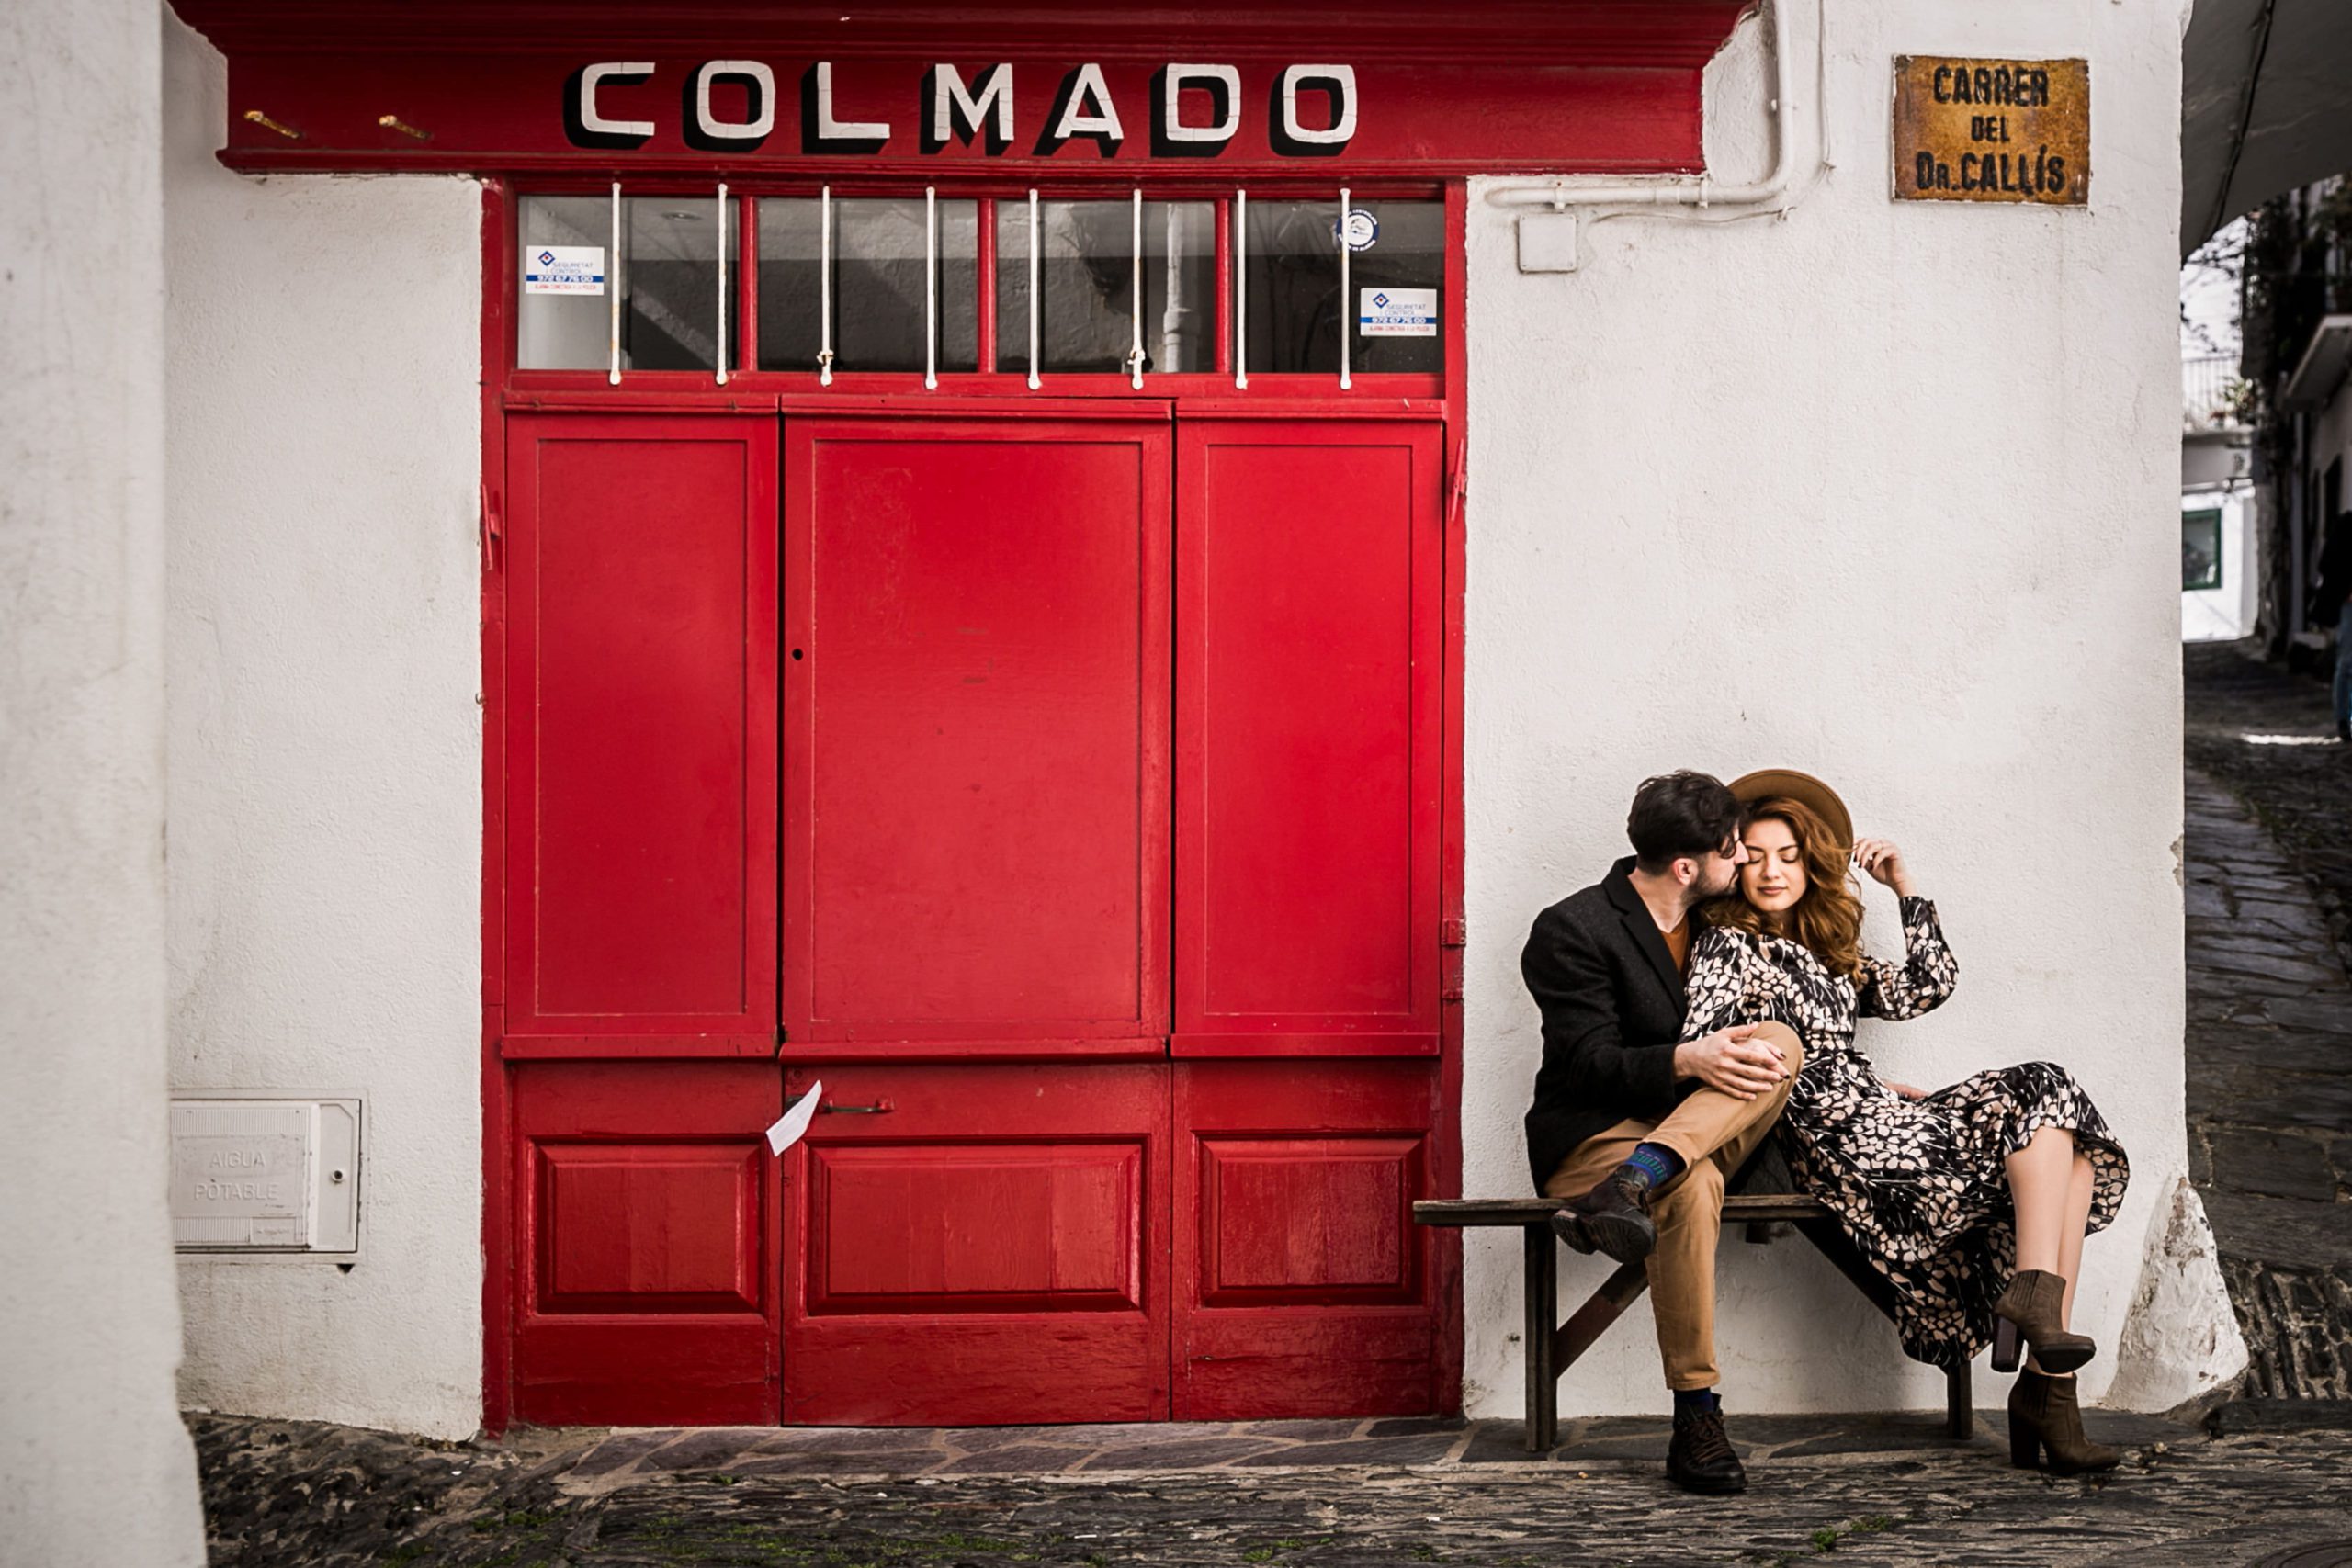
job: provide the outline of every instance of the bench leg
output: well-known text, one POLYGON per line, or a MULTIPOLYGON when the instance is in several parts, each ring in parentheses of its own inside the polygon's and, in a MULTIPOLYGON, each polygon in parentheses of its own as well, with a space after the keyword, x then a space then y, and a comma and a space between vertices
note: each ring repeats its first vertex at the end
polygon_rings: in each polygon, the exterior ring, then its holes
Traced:
POLYGON ((1522 1226, 1524 1251, 1524 1320, 1521 1338, 1525 1371, 1525 1445, 1530 1451, 1547 1452, 1556 1445, 1556 1366, 1555 1360, 1555 1335, 1557 1323, 1556 1242, 1548 1223, 1522 1226))
POLYGON ((1973 1416, 1972 1392, 1972 1370, 1969 1363, 1963 1361, 1947 1372, 1948 1433, 1956 1439, 1968 1439, 1973 1435, 1973 1416))
POLYGON ((1646 1291, 1648 1280, 1645 1263, 1621 1265, 1569 1318, 1555 1334, 1555 1373, 1563 1373, 1580 1358, 1616 1320, 1646 1291))

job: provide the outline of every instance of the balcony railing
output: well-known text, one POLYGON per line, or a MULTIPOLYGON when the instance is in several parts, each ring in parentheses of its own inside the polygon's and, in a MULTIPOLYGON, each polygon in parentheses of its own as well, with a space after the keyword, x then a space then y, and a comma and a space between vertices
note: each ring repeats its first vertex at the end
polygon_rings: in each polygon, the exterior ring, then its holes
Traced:
POLYGON ((2183 356, 2181 364, 2184 430, 2208 431, 2235 428, 2242 423, 2233 406, 2240 383, 2237 356, 2227 355, 2183 356))

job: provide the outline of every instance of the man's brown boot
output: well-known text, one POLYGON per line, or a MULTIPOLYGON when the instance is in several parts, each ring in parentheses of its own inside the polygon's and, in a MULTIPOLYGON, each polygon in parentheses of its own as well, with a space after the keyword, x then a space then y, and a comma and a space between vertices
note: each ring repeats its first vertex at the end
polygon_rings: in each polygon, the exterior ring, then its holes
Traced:
POLYGON ((2082 1424, 2076 1394, 2077 1380, 2071 1376, 2053 1376, 2028 1370, 2020 1374, 2007 1399, 2012 1464, 2019 1468, 2034 1468, 2045 1451, 2050 1471, 2061 1475, 2098 1472, 2115 1468, 2121 1456, 2120 1450, 2088 1440, 2082 1424))
POLYGON ((1991 1366, 1995 1371, 2010 1372, 2019 1366, 2019 1340, 2030 1348, 2034 1360, 2046 1373, 2069 1373, 2094 1358, 2097 1344, 2089 1337, 2067 1332, 2059 1327, 2065 1281, 2060 1275, 2041 1270, 2020 1270, 1994 1305, 1995 1320, 1991 1366))
POLYGON ((1729 1495, 1743 1492, 1747 1485, 1745 1472, 1728 1438, 1718 1405, 1708 1408, 1676 1412, 1667 1466, 1669 1479, 1683 1490, 1704 1495, 1729 1495))
POLYGON ((1620 1169, 1603 1178, 1597 1185, 1554 1213, 1551 1222, 1555 1234, 1575 1251, 1585 1255, 1599 1250, 1620 1263, 1633 1263, 1646 1258, 1656 1247, 1656 1228, 1647 1213, 1651 1189, 1645 1183, 1630 1179, 1620 1169))

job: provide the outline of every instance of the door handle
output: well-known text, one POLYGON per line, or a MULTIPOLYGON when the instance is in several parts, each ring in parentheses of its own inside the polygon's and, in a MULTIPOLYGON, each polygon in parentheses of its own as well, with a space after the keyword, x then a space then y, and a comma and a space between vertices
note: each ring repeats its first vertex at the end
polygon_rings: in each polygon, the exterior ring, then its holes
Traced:
POLYGON ((894 1110, 893 1103, 888 1100, 881 1100, 870 1105, 846 1105, 827 1101, 820 1103, 818 1109, 820 1114, 878 1114, 888 1113, 894 1110))

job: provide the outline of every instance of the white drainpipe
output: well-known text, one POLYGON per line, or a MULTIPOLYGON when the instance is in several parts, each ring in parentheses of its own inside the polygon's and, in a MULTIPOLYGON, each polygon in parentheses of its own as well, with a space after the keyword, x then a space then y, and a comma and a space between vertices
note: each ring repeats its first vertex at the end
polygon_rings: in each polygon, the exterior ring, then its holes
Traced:
MULTIPOLYGON (((1589 183, 1573 176, 1500 182, 1487 190, 1486 200, 1504 208, 1538 208, 1563 214, 1573 209, 1695 209, 1670 215, 1701 220, 1719 220, 1789 210, 1804 192, 1789 190, 1795 173, 1794 120, 1786 0, 1770 0, 1769 10, 1772 33, 1774 163, 1762 181, 1736 185, 1716 185, 1706 176, 1638 182, 1589 183)), ((1815 116, 1821 153, 1813 179, 1830 167, 1826 87, 1826 19, 1816 0, 1815 49, 1816 62, 1815 116)), ((1606 210, 1591 214, 1590 221, 1634 214, 1606 210)))

